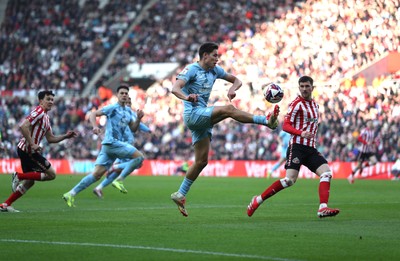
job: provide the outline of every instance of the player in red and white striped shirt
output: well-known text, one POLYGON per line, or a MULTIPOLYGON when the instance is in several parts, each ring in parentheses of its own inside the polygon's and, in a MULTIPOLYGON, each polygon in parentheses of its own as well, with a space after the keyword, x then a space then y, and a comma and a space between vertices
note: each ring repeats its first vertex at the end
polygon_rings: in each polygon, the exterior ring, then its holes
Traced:
POLYGON ((375 134, 375 132, 373 128, 373 124, 372 120, 368 120, 365 128, 361 130, 360 134, 357 139, 361 144, 360 151, 358 157, 358 163, 356 167, 352 171, 348 178, 349 183, 352 184, 354 183, 354 177, 358 170, 361 176, 363 168, 377 164, 377 159, 376 155, 377 147, 379 141, 375 134))
POLYGON ((276 181, 270 186, 260 195, 253 197, 247 209, 248 216, 252 216, 255 211, 260 205, 264 201, 278 192, 294 184, 297 179, 301 165, 305 166, 320 177, 319 190, 320 205, 316 215, 321 218, 335 216, 339 213, 339 209, 328 208, 328 203, 330 188, 330 183, 332 176, 332 172, 325 158, 316 150, 316 134, 318 129, 319 115, 318 105, 312 98, 312 92, 314 88, 312 78, 308 76, 301 76, 298 82, 300 94, 290 105, 283 124, 283 130, 292 135, 289 146, 287 150, 285 167, 286 171, 286 177, 276 181))
POLYGON ((39 105, 33 110, 30 113, 19 126, 23 136, 18 144, 17 152, 21 162, 23 173, 14 172, 12 178, 12 188, 13 192, 7 200, 2 204, 0 204, 0 212, 19 212, 10 205, 24 194, 34 185, 35 181, 46 181, 55 179, 56 175, 55 171, 48 160, 41 155, 42 149, 40 145, 41 141, 45 136, 49 143, 57 143, 70 138, 76 137, 77 133, 74 131, 69 131, 63 135, 55 136, 52 131, 49 119, 47 112, 50 111, 54 103, 54 93, 51 91, 40 91, 38 94, 39 105))

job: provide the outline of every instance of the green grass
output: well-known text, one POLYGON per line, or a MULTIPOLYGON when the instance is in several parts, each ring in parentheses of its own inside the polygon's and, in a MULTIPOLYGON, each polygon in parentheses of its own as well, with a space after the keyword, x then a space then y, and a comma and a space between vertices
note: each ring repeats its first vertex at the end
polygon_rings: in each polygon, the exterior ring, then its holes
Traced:
MULTIPOLYGON (((318 204, 318 180, 299 180, 295 186, 281 192, 263 204, 250 219, 246 214, 246 208, 252 196, 261 193, 273 180, 250 178, 212 178, 200 177, 194 184, 187 198, 188 218, 182 217, 169 197, 179 187, 182 177, 129 177, 125 183, 129 193, 125 195, 110 187, 105 190, 105 198, 101 201, 93 195, 91 186, 76 197, 76 208, 68 208, 61 198, 62 194, 74 186, 83 176, 59 176, 55 181, 39 183, 13 206, 22 213, 0 213, 0 260, 172 260, 365 260, 397 260, 400 255, 400 215, 399 182, 388 181, 358 180, 351 186, 344 180, 334 180, 331 189, 330 207, 340 207, 341 213, 335 218, 318 219, 316 215, 318 204)), ((10 175, 0 175, 0 201, 6 199, 10 192, 10 175)))

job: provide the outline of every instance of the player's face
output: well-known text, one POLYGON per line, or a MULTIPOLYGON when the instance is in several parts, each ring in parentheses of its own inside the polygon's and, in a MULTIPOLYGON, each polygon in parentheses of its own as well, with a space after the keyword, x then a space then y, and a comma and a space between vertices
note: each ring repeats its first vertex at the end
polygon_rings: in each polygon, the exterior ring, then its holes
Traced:
POLYGON ((302 97, 307 100, 311 100, 312 96, 312 92, 314 88, 313 87, 310 82, 306 81, 308 82, 303 82, 299 83, 299 90, 302 97))
POLYGON ((205 54, 205 65, 210 69, 214 68, 218 62, 219 58, 218 51, 216 48, 214 51, 208 54, 205 54))
POLYGON ((45 97, 39 102, 40 106, 41 106, 47 111, 51 110, 52 107, 54 103, 54 96, 50 95, 45 95, 45 97))
POLYGON ((117 92, 118 101, 121 103, 125 104, 127 101, 129 97, 128 94, 128 90, 124 89, 120 89, 118 93, 117 92))

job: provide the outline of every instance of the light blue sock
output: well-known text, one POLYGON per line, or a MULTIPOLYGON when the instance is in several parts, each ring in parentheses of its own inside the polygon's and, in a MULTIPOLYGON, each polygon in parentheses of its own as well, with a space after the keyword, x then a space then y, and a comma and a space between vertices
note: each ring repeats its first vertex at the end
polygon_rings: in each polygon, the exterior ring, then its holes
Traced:
POLYGON ((89 174, 83 178, 81 180, 70 192, 71 192, 71 194, 75 195, 77 194, 88 187, 92 184, 96 182, 97 181, 95 177, 94 177, 92 173, 89 174))
POLYGON ((118 177, 119 178, 124 179, 129 175, 130 175, 132 171, 136 169, 137 167, 141 165, 144 159, 143 157, 137 157, 125 163, 123 163, 119 164, 119 168, 122 168, 123 166, 123 169, 121 173, 118 177))
POLYGON ((254 115, 253 118, 253 122, 257 124, 263 125, 267 125, 267 121, 266 116, 258 115, 254 115))
POLYGON ((115 171, 110 174, 101 182, 100 186, 103 188, 107 186, 113 182, 118 176, 119 174, 115 171))
POLYGON ((190 189, 190 188, 194 181, 190 180, 185 177, 181 184, 181 185, 178 191, 179 192, 185 196, 186 196, 186 195, 190 189))

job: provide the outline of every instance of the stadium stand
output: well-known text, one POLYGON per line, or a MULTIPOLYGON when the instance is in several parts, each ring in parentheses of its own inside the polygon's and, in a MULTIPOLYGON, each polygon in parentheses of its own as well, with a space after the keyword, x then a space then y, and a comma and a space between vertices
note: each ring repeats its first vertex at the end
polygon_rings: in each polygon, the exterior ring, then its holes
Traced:
MULTIPOLYGON (((241 78, 245 84, 240 91, 240 98, 234 101, 235 106, 253 112, 261 113, 271 107, 260 94, 261 85, 273 80, 285 87, 285 98, 281 104, 284 113, 290 96, 296 95, 295 80, 302 74, 309 74, 318 80, 316 98, 320 101, 323 121, 320 127, 320 150, 330 160, 353 161, 355 157, 357 132, 365 119, 372 118, 382 137, 379 153, 380 161, 394 161, 399 152, 399 72, 388 75, 377 75, 372 83, 357 81, 352 77, 360 69, 372 64, 390 51, 398 51, 400 40, 400 3, 396 1, 367 1, 361 6, 359 1, 312 1, 308 2, 284 0, 279 1, 265 0, 245 1, 159 0, 143 15, 144 19, 131 31, 105 70, 99 71, 109 53, 120 42, 125 31, 143 9, 145 1, 59 1, 19 0, 9 1, 2 25, 0 47, 0 89, 2 96, 0 105, 1 137, 1 158, 16 158, 15 146, 20 135, 16 124, 29 110, 35 101, 26 92, 36 93, 37 88, 57 90, 57 103, 52 113, 56 132, 75 127, 83 134, 77 142, 52 147, 46 152, 53 158, 69 157, 78 159, 93 158, 98 154, 99 139, 92 135, 86 119, 89 111, 110 100, 93 95, 81 97, 82 90, 98 71, 101 76, 94 84, 94 88, 105 87, 103 83, 133 62, 147 63, 176 62, 182 65, 195 60, 198 44, 206 40, 221 42, 221 65, 241 78), (7 92, 21 91, 20 96, 4 98, 7 92)), ((137 145, 151 159, 186 159, 191 153, 189 131, 183 127, 181 117, 182 103, 170 94, 173 75, 157 82, 145 91, 139 88, 132 88, 131 95, 136 107, 144 109, 146 122, 153 131, 152 135, 138 136, 137 145)), ((257 126, 240 125, 231 121, 215 127, 211 159, 257 159, 272 160, 279 157, 275 150, 278 132, 270 132, 257 126)), ((225 86, 219 83, 211 99, 216 105, 225 103, 225 86)))

